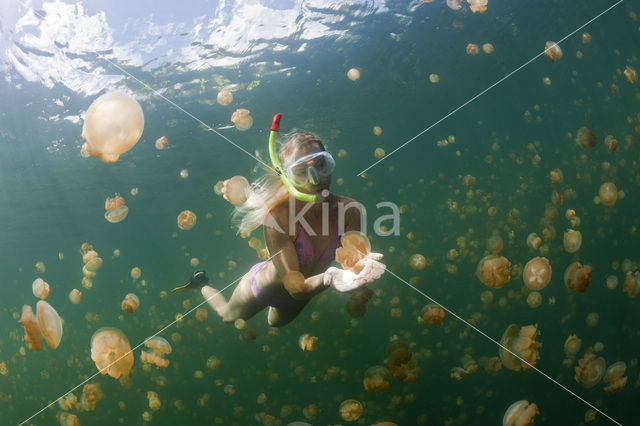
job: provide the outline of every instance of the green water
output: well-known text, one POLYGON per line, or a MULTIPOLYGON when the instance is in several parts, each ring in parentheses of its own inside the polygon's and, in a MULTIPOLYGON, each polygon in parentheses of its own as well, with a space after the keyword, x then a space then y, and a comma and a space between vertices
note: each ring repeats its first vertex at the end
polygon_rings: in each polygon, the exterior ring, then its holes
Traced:
MULTIPOLYGON (((521 398, 538 404, 537 424, 583 424, 588 405, 553 382, 549 377, 622 424, 635 424, 638 390, 639 302, 623 293, 623 262, 638 270, 640 91, 621 74, 627 65, 637 68, 639 23, 629 14, 640 11, 638 1, 625 1, 561 43, 565 57, 553 64, 541 56, 358 178, 357 174, 375 162, 374 150, 379 147, 389 153, 541 52, 547 40, 559 40, 615 3, 609 0, 516 2, 490 0, 485 14, 450 10, 442 0, 430 3, 393 1, 334 5, 330 3, 256 2, 274 30, 298 22, 300 27, 280 36, 250 38, 249 29, 260 28, 250 15, 236 38, 221 30, 238 24, 242 2, 212 5, 194 0, 181 6, 92 2, 56 18, 52 3, 32 5, 38 13, 31 25, 23 25, 31 11, 21 4, 2 6, 2 69, 0 123, 0 359, 9 371, 0 377, 0 424, 58 424, 59 404, 30 417, 85 380, 99 385, 104 396, 94 411, 71 410, 82 424, 285 424, 302 420, 314 425, 346 423, 337 412, 342 401, 355 398, 365 406, 359 423, 500 425, 506 407, 521 398), (351 319, 344 307, 350 296, 329 291, 313 299, 295 321, 271 336, 264 311, 247 322, 257 339, 245 344, 240 330, 223 323, 210 309, 206 322, 196 321, 194 312, 161 333, 173 346, 168 369, 144 368, 137 348, 128 386, 98 372, 90 357, 91 335, 102 327, 117 327, 134 347, 203 300, 199 293, 160 296, 191 276, 190 258, 197 257, 217 288, 226 287, 258 261, 257 255, 231 226, 232 207, 212 190, 216 182, 239 174, 255 180, 260 174, 256 161, 117 68, 114 63, 252 154, 267 158, 266 143, 272 114, 283 112, 282 130, 303 129, 319 134, 338 161, 331 191, 355 198, 369 208, 368 227, 384 210, 375 204, 387 200, 404 207, 398 236, 370 236, 374 250, 385 254, 386 267, 419 290, 497 341, 509 324, 537 324, 541 346, 536 365, 543 373, 502 369, 492 376, 483 367, 457 381, 449 375, 467 353, 475 360, 498 355, 498 346, 451 315, 436 329, 416 320, 429 299, 389 273, 369 287, 376 291, 363 318, 351 319), (116 88, 136 94, 146 117, 141 141, 114 164, 80 156, 82 115, 98 96, 116 88), (36 307, 30 284, 38 275, 51 285, 50 303, 64 320, 64 334, 57 350, 28 351, 18 317, 24 303, 36 307), (526 247, 527 234, 543 232, 542 218, 554 191, 577 193, 556 207, 555 238, 545 243, 554 273, 539 308, 528 307, 521 267, 541 252, 526 247), (563 343, 571 333, 583 339, 578 358, 600 341, 607 364, 626 362, 627 387, 609 396, 601 383, 587 390, 573 379, 575 364, 564 366, 563 343), (409 343, 419 376, 412 384, 390 379, 389 389, 378 394, 365 391, 363 381, 367 368, 385 363, 387 346, 396 338, 409 343), (480 300, 487 287, 475 277, 476 265, 485 254, 485 240, 496 233, 505 241, 502 255, 520 267, 487 305, 480 300), (585 294, 567 290, 562 279, 565 268, 574 260, 593 266, 592 281, 585 294), (96 36, 84 46, 72 23, 103 12, 112 38, 96 36), (81 243, 89 242, 104 260, 90 290, 82 288, 81 243), (563 249, 562 234, 570 225, 565 210, 576 210, 584 243, 576 254, 563 249), (122 193, 130 212, 120 224, 104 220, 104 200, 122 193), (601 183, 611 181, 625 194, 610 208, 593 202, 601 183), (246 132, 227 127, 234 109, 249 108, 255 124, 246 132), (582 125, 594 131, 599 143, 587 151, 573 142, 582 125), (182 231, 176 225, 177 214, 188 208, 199 217, 194 230, 182 231), (140 297, 140 307, 133 315, 121 311, 120 302, 131 291, 140 297), (146 423, 147 391, 156 391, 163 406, 146 423), (494 54, 466 55, 467 43, 493 43, 494 54), (418 252, 434 262, 418 273, 409 267, 408 258, 418 252), (303 332, 319 337, 315 352, 303 352, 297 344, 303 332), (225 108, 215 103, 218 90, 233 85, 234 102, 225 108), (82 303, 73 306, 67 297, 72 288, 83 290, 82 303), (603 141, 609 133, 619 141, 618 151, 609 153, 603 141), (302 410, 313 403, 321 410, 315 419, 306 419, 302 410), (548 172, 560 167, 565 181, 552 185, 548 172), (620 283, 614 291, 604 287, 607 275, 616 275, 620 283), (129 278, 132 267, 140 266, 145 285, 129 278), (158 152, 153 143, 164 134, 170 149, 158 152), (588 327, 584 320, 591 311, 599 314, 598 326, 588 327), (44 28, 61 22, 53 44, 44 28), (217 371, 205 367, 210 355, 222 360, 217 371), (362 77, 353 83, 345 75, 354 66, 362 77), (462 183, 466 173, 478 180, 471 190, 462 183), (455 135, 455 144, 438 148, 437 141, 455 135), (37 275, 34 264, 43 260, 47 271, 37 275), (314 35, 306 31, 319 22, 325 25, 314 35), (585 30, 593 36, 590 44, 581 43, 585 30), (244 33, 255 50, 240 45, 244 33), (431 72, 441 76, 438 84, 428 82, 431 72), (460 253, 453 261, 446 256, 452 248, 460 253), (237 390, 232 396, 223 391, 229 383, 237 390), (378 137, 371 131, 376 124, 384 130, 378 137), (28 36, 47 40, 45 48, 28 36), (223 59, 239 61, 225 67, 223 59), (207 394, 208 404, 197 404, 207 394)), ((615 424, 599 413, 591 424, 615 424)))

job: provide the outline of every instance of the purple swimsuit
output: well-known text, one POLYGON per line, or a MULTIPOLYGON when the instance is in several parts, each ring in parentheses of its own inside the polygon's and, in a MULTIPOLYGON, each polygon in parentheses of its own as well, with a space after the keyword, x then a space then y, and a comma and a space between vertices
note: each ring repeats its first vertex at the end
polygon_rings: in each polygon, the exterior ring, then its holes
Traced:
MULTIPOLYGON (((301 225, 298 223, 297 233, 294 244, 299 263, 300 269, 315 263, 326 263, 330 262, 334 259, 336 250, 340 245, 340 241, 338 233, 338 225, 336 221, 334 227, 334 231, 331 236, 331 239, 325 251, 316 259, 313 249, 306 236, 301 225)), ((258 273, 267 265, 269 261, 264 261, 254 265, 249 272, 251 286, 254 297, 265 305, 280 308, 288 308, 301 305, 307 301, 296 300, 292 297, 279 297, 273 296, 263 293, 259 290, 256 278, 258 273)))

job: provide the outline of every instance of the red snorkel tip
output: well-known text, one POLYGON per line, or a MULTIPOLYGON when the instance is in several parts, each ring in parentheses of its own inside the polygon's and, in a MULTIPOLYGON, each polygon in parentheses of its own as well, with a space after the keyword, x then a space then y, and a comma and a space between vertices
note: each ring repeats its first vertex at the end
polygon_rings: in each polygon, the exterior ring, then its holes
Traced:
POLYGON ((272 124, 270 130, 278 132, 279 131, 280 121, 282 117, 282 113, 278 113, 274 115, 272 124))

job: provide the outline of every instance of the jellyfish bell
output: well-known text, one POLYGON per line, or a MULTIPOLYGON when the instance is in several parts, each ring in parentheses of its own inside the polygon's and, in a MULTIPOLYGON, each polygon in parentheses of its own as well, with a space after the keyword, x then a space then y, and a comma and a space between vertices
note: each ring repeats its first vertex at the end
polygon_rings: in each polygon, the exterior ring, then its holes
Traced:
POLYGON ((552 272, 552 269, 547 258, 542 257, 535 257, 526 263, 523 273, 523 279, 526 286, 532 290, 540 290, 546 287, 550 281, 552 272))
POLYGON ((339 413, 342 419, 349 422, 353 422, 358 420, 362 416, 363 412, 363 408, 362 404, 358 401, 354 400, 344 400, 340 405, 339 409, 339 413))
POLYGON ((601 357, 596 358, 596 356, 592 353, 588 353, 578 361, 578 365, 574 368, 575 374, 574 379, 579 383, 580 383, 586 388, 592 388, 605 376, 605 360, 601 357))
POLYGON ((36 317, 33 313, 32 308, 28 305, 24 305, 22 309, 22 313, 20 321, 23 325, 25 333, 24 339, 27 343, 30 350, 42 350, 43 347, 42 342, 42 335, 36 317))
POLYGON ((363 259, 370 253, 371 249, 370 241, 365 234, 359 231, 347 231, 341 238, 341 246, 336 251, 335 258, 336 262, 340 263, 343 269, 351 271, 357 274, 361 272, 364 266, 363 259))
POLYGON ((566 340, 564 344, 564 352, 568 357, 572 358, 580 351, 582 341, 575 334, 571 334, 566 340))
POLYGON ((303 274, 299 271, 291 270, 286 273, 283 278, 283 284, 285 288, 289 293, 294 294, 299 293, 303 291, 305 287, 305 279, 303 274))
POLYGON ((249 196, 250 189, 250 185, 247 179, 242 176, 236 176, 224 181, 221 190, 223 197, 233 205, 237 206, 245 203, 249 196))
POLYGON ((500 358, 504 366, 510 370, 517 371, 532 368, 535 364, 537 359, 539 359, 539 355, 537 349, 542 345, 535 341, 537 333, 537 327, 534 325, 528 325, 520 328, 515 324, 510 324, 502 335, 499 353, 500 358))
POLYGON ((36 316, 41 333, 50 348, 55 349, 58 347, 63 333, 62 322, 58 314, 52 306, 46 302, 41 300, 36 305, 36 316))
POLYGON ((478 264, 476 270, 476 277, 488 287, 493 288, 500 288, 510 281, 510 262, 504 257, 491 254, 481 259, 478 264))
POLYGON ((562 51, 559 45, 552 41, 547 41, 545 45, 545 49, 544 53, 547 58, 550 62, 554 62, 561 59, 563 55, 562 51))
POLYGON ((626 66, 625 71, 624 69, 624 74, 630 84, 634 84, 636 83, 638 79, 637 72, 634 68, 630 66, 626 66))
POLYGON ((599 197, 602 204, 606 206, 612 206, 615 204, 618 197, 618 191, 615 185, 611 182, 605 182, 600 186, 599 191, 599 197))
POLYGON ((488 251, 492 254, 496 254, 496 255, 501 253, 504 247, 504 243, 502 238, 498 235, 492 235, 487 239, 486 244, 487 251, 488 251))
POLYGON ((466 47, 466 53, 469 55, 476 55, 479 53, 479 49, 478 45, 471 43, 469 43, 466 47))
POLYGON ((231 120, 239 131, 245 131, 252 127, 253 121, 249 110, 245 109, 238 109, 231 115, 231 120))
POLYGON ((608 367, 605 373, 603 380, 608 385, 603 388, 606 393, 612 393, 623 388, 627 382, 628 377, 621 377, 625 374, 627 367, 626 363, 622 361, 618 361, 608 367))
POLYGON ((521 400, 510 405, 503 416, 503 426, 529 426, 534 424, 534 418, 539 412, 537 405, 534 403, 529 404, 529 402, 525 400, 521 400))
POLYGON ((360 72, 359 70, 355 68, 350 68, 347 73, 347 77, 352 81, 357 81, 360 77, 360 72))
POLYGON ((580 249, 582 241, 582 237, 580 231, 570 229, 565 231, 563 235, 563 243, 565 250, 569 253, 575 253, 580 249))
POLYGON ((77 304, 81 303, 82 295, 82 293, 78 290, 79 289, 73 288, 69 294, 69 300, 70 300, 72 304, 77 304))
POLYGON ((44 281, 44 280, 40 278, 36 278, 32 284, 32 291, 34 296, 42 300, 46 300, 49 296, 50 292, 50 288, 49 284, 44 281))
POLYGON ((435 327, 441 325, 445 318, 446 314, 442 307, 433 303, 429 303, 422 308, 420 316, 423 321, 435 327))
POLYGON ((192 229, 195 225, 197 220, 196 216, 193 212, 188 210, 184 210, 178 215, 177 220, 178 227, 183 230, 188 230, 192 229))
POLYGON ((125 296, 125 297, 121 304, 121 306, 122 310, 127 311, 125 312, 131 313, 135 312, 139 306, 139 299, 135 294, 131 293, 130 293, 125 296))
POLYGON ((87 111, 85 121, 83 125, 82 136, 86 141, 83 146, 88 154, 92 156, 99 156, 103 162, 116 162, 120 155, 130 150, 138 141, 143 133, 144 125, 144 114, 138 102, 131 96, 122 92, 111 92, 101 96, 93 102, 87 111))
POLYGON ((108 374, 117 380, 121 375, 128 376, 134 362, 134 358, 128 341, 125 335, 120 330, 110 327, 103 327, 95 332, 91 340, 91 358, 102 375, 108 374))
POLYGON ((162 136, 155 141, 155 148, 158 150, 164 150, 168 148, 169 142, 166 136, 162 136))
POLYGON ((590 129, 585 126, 579 128, 577 133, 576 142, 579 145, 584 149, 592 148, 597 144, 597 140, 596 136, 590 129))
POLYGON ((229 90, 223 89, 217 95, 217 102, 222 106, 226 106, 230 104, 233 100, 233 94, 229 90))
POLYGON ((385 367, 381 366, 373 366, 365 371, 363 384, 366 391, 378 393, 388 390, 389 385, 389 381, 391 377, 391 373, 385 367))
POLYGON ((159 336, 154 336, 144 341, 144 345, 152 351, 148 352, 142 351, 141 356, 142 361, 164 368, 168 367, 170 361, 162 356, 171 354, 172 348, 167 340, 159 336))
POLYGON ((113 198, 108 198, 105 202, 105 207, 106 211, 104 215, 105 219, 111 223, 117 223, 125 219, 128 214, 128 208, 125 204, 125 199, 117 195, 113 198))
POLYGON ((581 293, 585 292, 591 280, 592 267, 588 265, 583 265, 578 262, 574 262, 567 267, 564 274, 564 281, 567 288, 581 293))
POLYGON ((413 254, 409 259, 409 265, 413 270, 418 271, 419 271, 425 268, 427 263, 426 258, 421 254, 413 254))

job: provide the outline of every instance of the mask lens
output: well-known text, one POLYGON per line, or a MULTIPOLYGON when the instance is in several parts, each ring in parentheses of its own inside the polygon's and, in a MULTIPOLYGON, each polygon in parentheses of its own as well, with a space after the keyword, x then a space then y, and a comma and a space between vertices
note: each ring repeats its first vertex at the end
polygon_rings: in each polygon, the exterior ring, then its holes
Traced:
POLYGON ((307 168, 307 176, 308 180, 311 184, 316 185, 320 182, 320 178, 318 172, 314 166, 311 166, 307 168))

